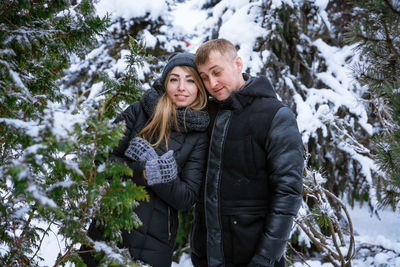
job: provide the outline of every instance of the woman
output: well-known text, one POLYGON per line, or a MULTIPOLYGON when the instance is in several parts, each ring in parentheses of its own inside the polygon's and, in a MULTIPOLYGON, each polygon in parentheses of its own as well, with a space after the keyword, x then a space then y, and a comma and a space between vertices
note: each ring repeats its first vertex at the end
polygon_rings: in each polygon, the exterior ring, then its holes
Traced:
MULTIPOLYGON (((146 90, 140 101, 133 103, 117 118, 116 122, 125 121, 127 128, 124 137, 110 155, 110 159, 124 162, 132 169, 134 174, 131 179, 137 184, 146 186, 150 201, 141 203, 135 210, 143 225, 137 229, 122 232, 123 242, 122 246, 129 249, 131 256, 136 260, 140 260, 155 267, 171 266, 174 244, 178 226, 178 220, 177 211, 189 208, 195 201, 199 194, 208 144, 208 140, 205 131, 209 123, 208 114, 201 110, 206 106, 207 96, 204 87, 195 66, 193 53, 179 53, 171 56, 163 70, 161 78, 156 81, 151 89, 146 90)), ((102 233, 93 222, 89 228, 89 235, 94 239, 102 239, 102 233)), ((89 267, 97 264, 92 258, 86 254, 81 256, 89 267)))

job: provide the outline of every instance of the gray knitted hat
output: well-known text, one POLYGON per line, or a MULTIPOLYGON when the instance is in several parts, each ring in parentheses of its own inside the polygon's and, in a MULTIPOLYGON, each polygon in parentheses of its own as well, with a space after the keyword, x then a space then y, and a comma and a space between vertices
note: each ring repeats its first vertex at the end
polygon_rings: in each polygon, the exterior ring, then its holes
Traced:
POLYGON ((170 56, 166 65, 163 70, 162 75, 160 80, 162 85, 163 85, 166 79, 167 75, 174 67, 179 66, 187 66, 192 67, 197 70, 196 67, 194 60, 195 56, 194 54, 185 52, 181 52, 179 53, 175 53, 170 56))

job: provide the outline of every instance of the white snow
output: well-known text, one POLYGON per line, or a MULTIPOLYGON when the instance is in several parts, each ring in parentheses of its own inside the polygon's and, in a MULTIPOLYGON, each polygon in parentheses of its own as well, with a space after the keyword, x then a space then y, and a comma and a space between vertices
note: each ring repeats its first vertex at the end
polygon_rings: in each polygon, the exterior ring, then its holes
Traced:
MULTIPOLYGON (((387 209, 380 212, 380 220, 375 216, 371 216, 367 206, 362 207, 357 206, 353 209, 349 209, 349 211, 355 230, 356 228, 355 238, 357 243, 374 244, 381 245, 387 248, 392 249, 399 254, 400 252, 400 237, 399 233, 400 219, 400 214, 397 214, 387 209)), ((373 257, 369 258, 367 262, 360 260, 354 260, 352 266, 354 267, 377 266, 391 266, 393 267, 400 266, 400 257, 389 253, 381 253, 373 257)), ((322 263, 318 260, 309 260, 305 263, 297 262, 292 266, 299 267, 330 267, 334 265, 328 263, 322 263)), ((193 267, 189 255, 183 254, 179 263, 173 263, 171 267, 193 267)))
POLYGON ((25 130, 28 135, 32 137, 37 137, 39 133, 44 127, 45 126, 38 125, 38 122, 34 121, 23 121, 18 119, 0 118, 0 122, 4 122, 9 125, 15 127, 15 128, 25 130))
MULTIPOLYGON (((125 71, 127 67, 127 63, 125 57, 130 54, 129 50, 125 49, 124 49, 120 51, 120 57, 110 70, 111 73, 121 73, 125 71)), ((110 75, 109 73, 110 77, 112 77, 111 74, 110 75)))
POLYGON ((266 34, 266 31, 256 23, 254 21, 254 14, 248 12, 249 8, 248 6, 244 6, 237 10, 220 28, 220 37, 225 38, 229 40, 236 45, 240 45, 240 49, 238 50, 238 54, 243 58, 244 65, 250 67, 252 71, 258 73, 263 66, 263 63, 258 53, 253 52, 253 45, 256 41, 257 38, 265 38, 266 34), (240 25, 247 25, 244 27, 240 25))
POLYGON ((157 43, 157 38, 151 34, 148 30, 144 30, 142 34, 142 37, 144 40, 146 47, 151 48, 155 48, 155 47, 157 43))
POLYGON ((174 24, 176 28, 183 31, 186 33, 193 33, 196 29, 198 24, 206 19, 206 11, 202 10, 201 6, 205 1, 194 0, 190 0, 183 4, 176 6, 171 13, 173 17, 174 24))
POLYGON ((101 82, 94 83, 91 88, 90 93, 87 99, 88 100, 90 100, 96 98, 100 93, 103 87, 104 82, 100 81, 101 82))
POLYGON ((114 1, 106 0, 101 0, 95 5, 96 9, 99 16, 105 16, 107 13, 110 14, 111 18, 114 19, 118 17, 122 17, 126 19, 129 19, 133 17, 143 17, 148 13, 151 19, 153 20, 159 17, 163 13, 167 11, 167 6, 164 0, 143 0, 139 1, 119 0, 112 0, 114 1))
POLYGON ((74 125, 78 123, 83 123, 86 121, 86 117, 81 113, 74 113, 73 110, 53 110, 52 115, 51 113, 52 118, 54 118, 51 129, 54 135, 58 138, 69 138, 73 130, 74 125))
POLYGON ((47 197, 44 193, 36 184, 32 183, 31 182, 27 189, 27 191, 31 193, 33 197, 34 198, 43 205, 47 205, 53 208, 57 208, 58 207, 56 203, 51 199, 47 197))
POLYGON ((107 255, 113 259, 114 259, 120 262, 123 262, 123 260, 122 256, 117 254, 113 252, 112 248, 108 246, 105 242, 101 242, 95 241, 94 244, 94 249, 97 251, 104 251, 107 255))

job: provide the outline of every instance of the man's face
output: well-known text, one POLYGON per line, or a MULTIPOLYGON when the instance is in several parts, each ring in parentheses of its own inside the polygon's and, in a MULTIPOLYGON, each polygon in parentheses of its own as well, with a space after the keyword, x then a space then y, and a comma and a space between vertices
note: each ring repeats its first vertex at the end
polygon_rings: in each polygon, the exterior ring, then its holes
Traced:
POLYGON ((245 83, 242 76, 242 70, 243 66, 241 58, 237 56, 234 59, 229 53, 225 53, 225 55, 221 55, 218 51, 212 51, 209 55, 208 60, 203 64, 197 66, 199 72, 205 86, 208 92, 215 98, 220 101, 228 98, 231 94, 239 89, 245 83))

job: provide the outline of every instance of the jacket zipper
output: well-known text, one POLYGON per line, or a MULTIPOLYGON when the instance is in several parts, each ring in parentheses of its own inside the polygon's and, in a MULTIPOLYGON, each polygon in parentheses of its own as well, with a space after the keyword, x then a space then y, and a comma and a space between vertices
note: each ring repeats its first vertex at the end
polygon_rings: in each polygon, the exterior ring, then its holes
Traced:
POLYGON ((210 140, 210 144, 209 148, 213 147, 215 148, 213 150, 209 149, 209 154, 207 164, 206 178, 205 183, 206 183, 204 195, 204 202, 206 229, 206 248, 208 259, 208 266, 215 267, 225 266, 222 239, 222 230, 220 214, 221 200, 219 196, 220 192, 219 189, 220 185, 223 149, 224 142, 225 142, 228 129, 231 121, 232 111, 228 110, 220 110, 215 117, 210 140), (219 161, 215 159, 219 157, 219 161), (212 209, 208 208, 209 205, 212 209))
POLYGON ((171 239, 171 230, 170 215, 170 208, 168 205, 168 241, 172 240, 171 239))

